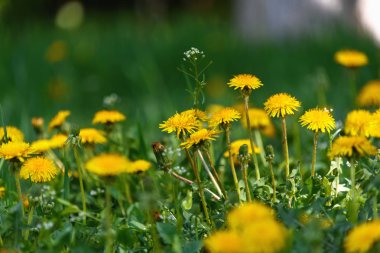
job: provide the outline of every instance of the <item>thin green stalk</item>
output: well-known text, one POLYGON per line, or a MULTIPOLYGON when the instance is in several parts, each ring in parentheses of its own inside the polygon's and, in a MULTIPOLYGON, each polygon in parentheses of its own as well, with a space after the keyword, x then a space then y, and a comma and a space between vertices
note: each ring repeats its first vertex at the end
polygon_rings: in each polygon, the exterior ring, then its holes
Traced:
POLYGON ((269 168, 271 176, 272 185, 273 193, 272 199, 272 203, 275 203, 276 201, 276 184, 275 177, 273 169, 273 164, 271 159, 269 162, 269 168))
POLYGON ((350 79, 351 83, 350 81, 351 87, 350 87, 351 89, 351 95, 354 106, 355 104, 356 97, 357 91, 357 70, 355 69, 349 69, 350 73, 350 77, 351 81, 350 79))
POLYGON ((314 177, 315 175, 315 168, 316 160, 317 146, 318 136, 318 132, 315 132, 314 136, 313 147, 312 161, 312 165, 311 176, 314 177))
POLYGON ((198 154, 199 158, 200 158, 204 168, 205 168, 206 171, 215 187, 219 195, 219 196, 223 196, 222 190, 217 181, 211 172, 203 156, 201 151, 198 148, 196 151, 198 154))
POLYGON ((64 174, 63 191, 63 197, 66 201, 68 199, 70 192, 70 187, 69 170, 69 166, 68 153, 68 149, 65 145, 62 149, 63 162, 64 166, 64 174))
POLYGON ((130 185, 128 179, 124 177, 122 177, 123 182, 125 189, 126 198, 129 204, 132 204, 133 202, 132 196, 131 194, 130 185))
POLYGON ((106 234, 105 253, 113 253, 113 242, 112 223, 112 211, 111 213, 112 208, 111 195, 110 190, 110 186, 108 185, 106 185, 105 200, 106 207, 105 214, 105 219, 104 223, 106 234))
POLYGON ((260 157, 263 164, 266 168, 268 165, 268 164, 265 158, 266 157, 265 150, 264 148, 262 139, 260 131, 258 129, 254 129, 254 133, 256 141, 257 144, 260 149, 260 157))
POLYGON ((250 192, 250 188, 248 182, 247 169, 248 171, 248 163, 246 163, 241 167, 243 167, 242 169, 243 179, 245 186, 245 190, 248 203, 249 202, 253 201, 252 200, 251 194, 250 192))
POLYGON ((83 217, 83 221, 85 225, 86 223, 86 216, 87 210, 86 203, 86 199, 84 187, 83 180, 83 170, 81 160, 79 156, 77 146, 74 146, 73 148, 75 160, 76 160, 78 172, 79 178, 80 188, 81 192, 82 208, 85 215, 83 217))
POLYGON ((203 186, 201 180, 198 170, 198 169, 195 164, 195 162, 192 158, 188 149, 185 149, 185 152, 188 159, 193 170, 196 180, 198 187, 198 192, 200 196, 202 206, 205 217, 208 224, 212 225, 212 223, 209 214, 205 197, 204 192, 203 186))
POLYGON ((20 176, 18 171, 14 171, 15 177, 16 188, 19 202, 21 207, 22 219, 23 221, 25 214, 23 203, 22 193, 20 181, 20 176))
POLYGON ((285 160, 285 174, 286 180, 288 180, 290 168, 289 170, 289 159, 288 144, 287 139, 286 122, 285 117, 282 117, 282 126, 283 138, 282 142, 284 154, 285 160))
POLYGON ((341 167, 340 166, 340 160, 343 158, 339 157, 336 157, 335 160, 337 164, 337 169, 336 184, 335 189, 336 187, 335 196, 336 197, 338 197, 339 180, 341 167))
POLYGON ((225 128, 225 133, 227 145, 227 149, 229 161, 234 183, 237 194, 238 195, 239 203, 241 203, 241 197, 239 185, 237 176, 234 164, 234 162, 231 151, 231 147, 230 132, 230 128, 228 127, 225 128))
POLYGON ((378 194, 376 190, 376 193, 374 197, 373 198, 373 207, 372 205, 373 213, 373 217, 374 221, 376 219, 378 219, 378 213, 377 200, 377 196, 378 194))
MULTIPOLYGON (((34 205, 32 204, 28 215, 27 226, 29 227, 31 224, 33 219, 34 209, 34 205)), ((29 237, 30 229, 28 228, 25 232, 24 237, 25 241, 27 241, 29 237)))
POLYGON ((260 171, 259 169, 257 157, 254 151, 254 143, 252 134, 250 126, 251 126, 250 122, 249 113, 249 95, 244 95, 244 99, 245 113, 247 126, 250 142, 252 153, 253 160, 255 168, 256 178, 258 181, 260 178, 260 171))
POLYGON ((351 201, 348 210, 348 220, 354 224, 356 224, 358 219, 359 207, 360 207, 357 190, 356 189, 356 181, 355 176, 356 172, 355 163, 355 159, 352 157, 350 161, 351 165, 350 164, 351 188, 351 201))

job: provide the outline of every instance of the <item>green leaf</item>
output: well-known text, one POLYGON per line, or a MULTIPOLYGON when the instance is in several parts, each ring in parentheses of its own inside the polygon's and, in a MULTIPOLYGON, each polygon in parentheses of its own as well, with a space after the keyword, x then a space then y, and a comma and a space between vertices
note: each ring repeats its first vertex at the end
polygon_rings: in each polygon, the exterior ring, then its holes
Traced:
POLYGON ((166 244, 172 244, 176 235, 177 231, 175 226, 169 223, 157 223, 156 226, 160 236, 166 244))

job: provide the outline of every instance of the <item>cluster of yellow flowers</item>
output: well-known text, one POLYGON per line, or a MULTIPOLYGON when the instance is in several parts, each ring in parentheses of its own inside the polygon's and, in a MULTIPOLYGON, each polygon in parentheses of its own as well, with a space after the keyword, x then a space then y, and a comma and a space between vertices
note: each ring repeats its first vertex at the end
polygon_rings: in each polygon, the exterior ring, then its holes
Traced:
POLYGON ((288 231, 284 225, 275 219, 274 211, 270 208, 258 202, 253 202, 238 206, 229 213, 227 218, 228 228, 229 229, 216 232, 204 240, 205 246, 210 253, 238 253, 242 252, 259 253, 272 253, 279 252, 286 247, 288 236, 288 231))

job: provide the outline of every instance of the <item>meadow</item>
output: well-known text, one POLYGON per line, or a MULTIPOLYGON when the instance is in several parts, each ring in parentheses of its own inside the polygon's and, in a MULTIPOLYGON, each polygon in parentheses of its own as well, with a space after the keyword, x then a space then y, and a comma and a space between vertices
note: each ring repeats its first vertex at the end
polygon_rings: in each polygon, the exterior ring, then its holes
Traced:
POLYGON ((19 27, 0 25, 4 35, 0 37, 0 124, 0 252, 252 252, 380 252, 380 233, 378 215, 380 111, 379 52, 374 42, 363 34, 335 26, 313 36, 268 41, 243 39, 226 23, 212 17, 206 18, 190 16, 153 24, 148 21, 136 21, 117 15, 112 18, 90 18, 76 31, 62 31, 48 22, 38 21, 19 27))

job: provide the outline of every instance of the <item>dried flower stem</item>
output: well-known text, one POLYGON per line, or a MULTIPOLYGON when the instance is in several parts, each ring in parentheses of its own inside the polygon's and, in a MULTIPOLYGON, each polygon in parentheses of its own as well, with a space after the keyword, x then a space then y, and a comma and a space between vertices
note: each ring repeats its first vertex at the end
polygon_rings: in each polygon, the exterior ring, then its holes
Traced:
POLYGON ((286 122, 285 117, 282 117, 282 126, 283 138, 282 142, 284 154, 285 160, 285 176, 287 180, 289 176, 289 159, 288 144, 287 139, 286 122))
POLYGON ((205 147, 204 151, 208 160, 213 174, 218 184, 219 185, 225 199, 229 198, 228 197, 223 185, 216 170, 212 159, 211 158, 210 152, 205 147))
POLYGON ((244 94, 244 101, 246 120, 247 126, 250 142, 251 147, 252 151, 252 155, 255 168, 256 178, 258 181, 260 178, 260 171, 259 169, 257 157, 254 151, 254 143, 252 133, 250 127, 249 108, 249 95, 244 94))
POLYGON ((233 182, 234 180, 235 187, 238 197, 240 204, 241 202, 241 197, 240 190, 238 182, 238 180, 236 172, 232 155, 231 150, 230 130, 230 129, 231 128, 227 127, 226 126, 225 131, 227 145, 227 149, 230 166, 233 177, 233 182))
POLYGON ((315 168, 316 160, 317 146, 318 136, 318 132, 315 132, 314 136, 313 147, 312 161, 312 165, 311 176, 314 177, 315 175, 315 168))
POLYGON ((222 190, 221 189, 218 183, 212 174, 203 156, 201 151, 198 148, 196 151, 198 154, 199 158, 200 158, 203 165, 206 171, 215 187, 219 195, 219 196, 223 196, 222 190))

